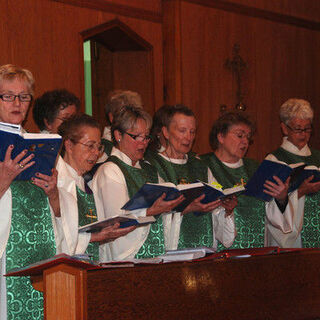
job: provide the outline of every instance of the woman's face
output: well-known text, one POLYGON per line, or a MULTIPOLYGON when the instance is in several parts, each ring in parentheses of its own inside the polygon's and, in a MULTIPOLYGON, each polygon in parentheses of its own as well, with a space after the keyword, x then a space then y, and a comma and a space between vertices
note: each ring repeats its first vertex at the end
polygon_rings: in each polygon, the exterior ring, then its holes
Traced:
MULTIPOLYGON (((4 101, 0 98, 0 121, 9 123, 14 124, 21 124, 24 120, 26 116, 28 109, 30 105, 30 102, 20 102, 19 97, 15 97, 14 101, 10 102, 4 101)), ((12 80, 3 80, 0 84, 0 94, 10 94, 15 95, 26 94, 30 94, 26 81, 16 78, 12 80)))
POLYGON ((101 131, 97 128, 87 126, 83 126, 80 130, 82 132, 82 136, 78 142, 75 142, 68 140, 65 142, 66 152, 64 158, 67 163, 74 169, 77 171, 78 175, 82 175, 87 172, 91 170, 94 165, 99 157, 101 153, 99 149, 101 145, 101 131))
POLYGON ((299 150, 303 148, 309 142, 311 135, 312 129, 312 125, 310 120, 304 119, 294 118, 289 121, 288 125, 281 123, 281 127, 284 134, 292 144, 294 144, 299 150))
POLYGON ((173 117, 168 128, 163 127, 163 134, 166 139, 168 144, 165 152, 164 153, 171 158, 179 159, 183 159, 186 154, 191 150, 195 138, 196 130, 196 119, 192 116, 187 116, 180 113, 176 113, 173 117))
POLYGON ((45 119, 45 122, 47 130, 51 133, 56 133, 58 132, 58 128, 63 122, 71 117, 77 113, 77 109, 75 105, 73 103, 72 105, 68 105, 66 108, 62 109, 60 109, 56 117, 53 122, 49 124, 45 119))
POLYGON ((137 161, 142 160, 149 142, 149 129, 145 120, 139 118, 136 122, 134 127, 130 129, 125 133, 120 134, 120 131, 115 131, 115 137, 118 143, 118 148, 124 153, 132 160, 132 164, 135 165, 137 161), (133 138, 137 137, 138 141, 133 138), (130 136, 130 134, 134 136, 130 136))
POLYGON ((251 129, 246 124, 240 123, 238 124, 231 125, 227 133, 224 136, 222 133, 218 134, 219 147, 216 151, 218 158, 222 161, 230 163, 235 163, 244 157, 248 149, 251 136, 251 129))

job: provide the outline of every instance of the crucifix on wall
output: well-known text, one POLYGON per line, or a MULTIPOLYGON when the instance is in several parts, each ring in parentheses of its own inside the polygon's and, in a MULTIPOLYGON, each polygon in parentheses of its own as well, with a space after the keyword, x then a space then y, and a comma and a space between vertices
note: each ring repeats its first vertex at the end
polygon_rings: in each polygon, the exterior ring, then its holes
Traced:
MULTIPOLYGON (((243 87, 242 89, 243 78, 244 72, 248 67, 247 63, 243 60, 239 53, 240 51, 240 45, 238 44, 234 44, 233 49, 233 55, 232 60, 228 58, 225 63, 226 68, 230 70, 233 74, 235 78, 237 87, 236 93, 236 97, 237 101, 235 108, 238 110, 244 111, 246 110, 246 106, 243 102, 244 96, 243 87)), ((221 106, 221 111, 223 111, 222 108, 224 106, 221 106)))

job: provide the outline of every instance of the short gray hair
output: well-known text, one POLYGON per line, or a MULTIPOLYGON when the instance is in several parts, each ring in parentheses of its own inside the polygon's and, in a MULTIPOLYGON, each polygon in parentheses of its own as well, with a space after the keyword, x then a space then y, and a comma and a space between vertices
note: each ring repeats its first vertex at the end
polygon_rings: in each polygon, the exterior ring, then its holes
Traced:
POLYGON ((152 125, 152 117, 144 110, 138 107, 131 105, 127 105, 129 106, 124 106, 119 110, 115 113, 113 122, 111 126, 111 130, 112 140, 115 146, 116 145, 118 144, 115 138, 114 134, 115 130, 117 130, 123 134, 129 130, 134 128, 136 124, 138 119, 141 119, 145 121, 148 129, 150 130, 150 129, 152 125))
POLYGON ((6 64, 8 65, 4 65, 0 66, 0 86, 2 81, 11 81, 15 79, 17 79, 25 81, 28 87, 29 92, 32 96, 34 93, 34 88, 35 84, 34 78, 32 74, 29 70, 20 68, 20 67, 10 64, 6 64))
POLYGON ((143 108, 141 96, 136 92, 127 90, 113 90, 115 91, 111 91, 108 95, 108 101, 105 106, 105 112, 108 125, 111 125, 109 117, 109 113, 110 113, 114 116, 115 112, 122 107, 126 105, 131 105, 139 108, 143 108))
POLYGON ((281 105, 279 115, 280 115, 280 119, 283 123, 287 125, 293 118, 296 118, 313 121, 313 117, 314 113, 312 108, 309 102, 303 99, 291 98, 281 105))

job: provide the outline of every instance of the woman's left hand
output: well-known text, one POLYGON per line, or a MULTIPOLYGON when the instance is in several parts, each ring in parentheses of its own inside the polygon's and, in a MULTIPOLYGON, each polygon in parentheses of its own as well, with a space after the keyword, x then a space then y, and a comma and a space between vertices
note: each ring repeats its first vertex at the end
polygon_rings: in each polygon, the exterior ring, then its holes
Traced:
POLYGON ((237 206, 238 202, 237 198, 234 194, 233 196, 225 197, 227 198, 222 199, 221 204, 223 208, 224 206, 226 212, 225 216, 227 216, 231 215, 235 207, 237 206))
POLYGON ((269 195, 281 202, 285 201, 287 199, 289 186, 290 177, 283 183, 277 176, 273 176, 274 182, 267 180, 266 181, 264 185, 264 192, 269 195))
POLYGON ((54 167, 52 170, 52 175, 50 176, 44 174, 38 173, 36 173, 36 177, 34 177, 31 179, 34 184, 39 187, 45 192, 49 199, 50 204, 53 209, 56 216, 59 217, 60 215, 60 211, 59 194, 57 186, 57 180, 58 172, 54 167))
POLYGON ((212 201, 212 202, 205 204, 201 203, 201 199, 202 201, 205 197, 205 195, 203 194, 192 202, 186 207, 182 213, 183 215, 192 212, 204 212, 202 213, 210 212, 217 208, 217 207, 221 205, 221 200, 212 201))

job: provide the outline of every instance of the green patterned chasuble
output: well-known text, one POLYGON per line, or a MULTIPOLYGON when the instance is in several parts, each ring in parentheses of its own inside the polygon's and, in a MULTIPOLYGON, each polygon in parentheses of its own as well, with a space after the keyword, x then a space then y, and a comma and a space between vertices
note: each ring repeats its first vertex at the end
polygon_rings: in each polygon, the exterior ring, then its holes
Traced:
MULTIPOLYGON (((306 195, 305 200, 304 215, 303 226, 301 234, 302 242, 302 246, 306 248, 320 247, 320 206, 319 208, 320 200, 320 192, 314 194, 306 195)), ((303 162, 308 165, 320 166, 320 151, 311 149, 311 156, 302 156, 296 155, 287 151, 282 148, 278 148, 275 152, 271 153, 279 160, 291 164, 296 163, 303 162)))
MULTIPOLYGON (((153 183, 158 183, 158 178, 156 170, 149 164, 144 161, 140 161, 141 169, 135 168, 129 165, 128 165, 118 158, 114 156, 110 156, 107 160, 116 164, 121 170, 125 178, 128 190, 129 198, 131 198, 146 182, 153 183)), ((161 255, 165 253, 165 245, 164 240, 163 225, 162 221, 161 216, 156 216, 156 223, 151 224, 148 236, 144 243, 141 247, 138 252, 134 257, 138 259, 155 257, 161 255)))
MULTIPOLYGON (((188 160, 186 164, 176 164, 169 161, 162 157, 162 156, 158 154, 150 161, 157 169, 160 175, 164 181, 171 182, 177 185, 184 179, 187 183, 193 183, 199 180, 207 183, 208 176, 207 178, 208 169, 204 163, 199 159, 192 155, 189 155, 188 160)), ((189 213, 184 215, 181 222, 179 239, 178 248, 187 248, 205 246, 212 247, 213 245, 212 217, 210 213, 206 214, 201 214, 189 213)))
MULTIPOLYGON (((78 206, 79 224, 80 227, 97 221, 97 216, 93 194, 88 194, 77 187, 77 202, 78 206)), ((91 258, 94 261, 99 261, 99 243, 95 242, 93 243, 89 243, 86 252, 91 258)))
MULTIPOLYGON (((264 229, 265 207, 265 203, 262 201, 255 198, 242 195, 238 196, 238 204, 234 211, 234 216, 237 233, 233 244, 229 249, 241 248, 264 247, 264 229)), ((255 161, 250 159, 243 159, 244 166, 237 168, 230 168, 226 166, 216 157, 214 153, 209 153, 200 157, 207 163, 207 164, 216 180, 225 188, 230 188, 241 182, 242 178, 246 184, 256 170, 259 164, 255 161)), ((226 248, 219 242, 219 250, 226 248)))
POLYGON ((112 149, 114 145, 113 145, 112 141, 110 141, 106 139, 102 138, 101 140, 101 144, 104 145, 104 151, 109 157, 111 153, 111 151, 112 149))
MULTIPOLYGON (((55 239, 52 223, 52 219, 47 197, 42 190, 30 182, 24 181, 15 181, 11 184, 12 198, 12 216, 10 233, 6 250, 6 268, 7 272, 14 268, 21 268, 38 261, 50 258, 56 254, 55 239)), ((8 320, 12 319, 17 320, 43 319, 43 294, 33 289, 29 277, 6 277, 7 291, 7 310, 8 320)))

